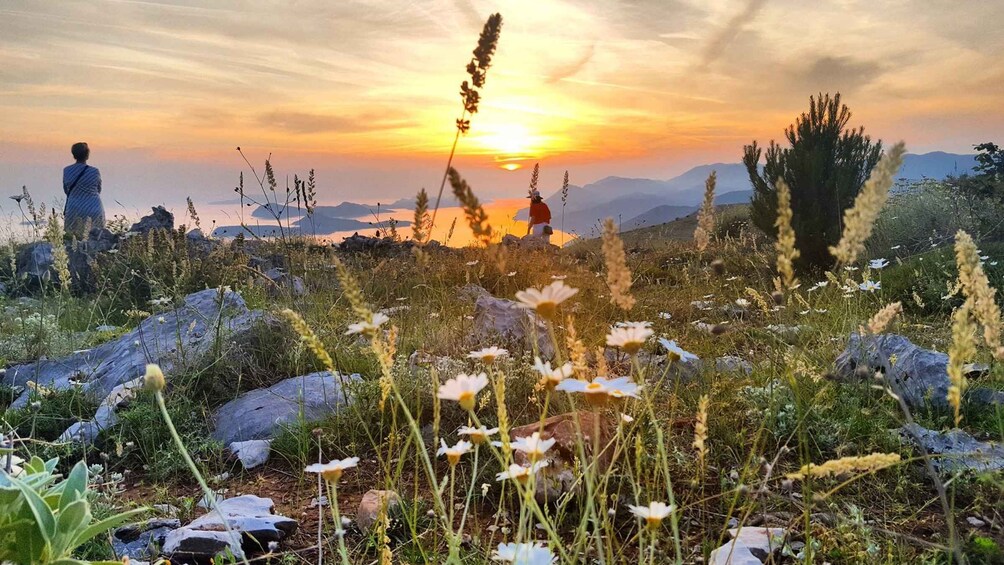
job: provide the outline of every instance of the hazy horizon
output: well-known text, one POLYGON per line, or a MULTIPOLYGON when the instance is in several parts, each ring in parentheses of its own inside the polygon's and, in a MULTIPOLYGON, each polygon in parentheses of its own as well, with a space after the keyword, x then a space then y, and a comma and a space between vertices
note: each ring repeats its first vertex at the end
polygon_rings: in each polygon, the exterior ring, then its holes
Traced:
POLYGON ((440 0, 399 5, 380 2, 300 3, 292 7, 268 2, 219 3, 101 0, 88 3, 7 2, 0 12, 0 104, 6 119, 0 122, 0 182, 10 195, 26 184, 39 201, 59 198, 62 167, 70 163, 69 146, 80 139, 92 144, 92 164, 102 169, 106 199, 142 210, 157 203, 176 205, 189 196, 202 203, 230 198, 245 164, 234 148, 240 145, 257 168, 270 152, 280 180, 316 168, 320 197, 325 203, 390 201, 438 188, 459 106, 457 88, 485 17, 497 9, 505 18, 500 42, 470 134, 461 139, 455 164, 483 199, 514 198, 524 192, 533 162, 541 162, 541 189, 556 190, 565 169, 578 186, 610 175, 667 179, 701 163, 738 162, 745 142, 778 139, 815 93, 839 91, 854 113, 851 124, 886 142, 904 139, 912 153, 940 152, 971 153, 973 144, 1004 138, 1004 114, 999 109, 999 84, 1004 83, 1004 36, 996 22, 1004 20, 1004 3, 969 5, 963 12, 949 2, 896 1, 883 4, 844 0, 808 5, 793 1, 537 2, 473 2, 440 0), (515 159, 525 168, 510 173, 498 165, 515 159))

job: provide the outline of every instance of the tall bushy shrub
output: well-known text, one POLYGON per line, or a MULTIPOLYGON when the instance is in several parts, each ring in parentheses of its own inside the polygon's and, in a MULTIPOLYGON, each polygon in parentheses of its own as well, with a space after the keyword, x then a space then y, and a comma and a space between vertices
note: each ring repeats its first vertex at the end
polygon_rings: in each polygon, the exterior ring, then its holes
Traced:
POLYGON ((795 266, 802 270, 817 267, 830 268, 835 260, 828 249, 841 238, 843 212, 851 205, 881 155, 881 141, 872 142, 862 129, 847 129, 852 114, 838 93, 832 97, 828 94, 810 98, 810 111, 802 114, 784 131, 789 147, 783 147, 772 140, 764 155, 756 141, 744 147, 743 161, 747 168, 754 191, 751 216, 755 225, 768 234, 777 234, 774 228, 777 217, 777 180, 782 179, 791 189, 792 226, 799 244, 800 257, 795 266), (763 155, 765 160, 762 173, 758 168, 763 155))

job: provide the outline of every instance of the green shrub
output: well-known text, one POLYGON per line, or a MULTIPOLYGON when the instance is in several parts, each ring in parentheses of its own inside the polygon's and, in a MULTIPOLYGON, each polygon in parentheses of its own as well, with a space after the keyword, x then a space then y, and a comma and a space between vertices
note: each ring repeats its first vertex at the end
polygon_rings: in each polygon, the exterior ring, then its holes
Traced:
POLYGON ((57 482, 59 476, 54 473, 58 460, 54 458, 46 462, 34 456, 15 477, 0 473, 0 562, 67 565, 84 562, 74 559, 76 550, 97 536, 123 523, 131 517, 144 512, 143 508, 128 511, 94 522, 88 497, 88 470, 83 461, 77 463, 65 479, 57 482))
MULTIPOLYGON (((880 277, 885 295, 890 301, 898 300, 903 302, 904 307, 914 312, 930 315, 939 314, 947 314, 962 304, 963 300, 960 293, 952 293, 959 274, 952 246, 945 246, 904 260, 900 264, 892 265, 881 271, 880 277)), ((981 253, 989 258, 982 264, 991 284, 995 288, 1004 288, 1004 243, 993 243, 982 246, 981 253)))

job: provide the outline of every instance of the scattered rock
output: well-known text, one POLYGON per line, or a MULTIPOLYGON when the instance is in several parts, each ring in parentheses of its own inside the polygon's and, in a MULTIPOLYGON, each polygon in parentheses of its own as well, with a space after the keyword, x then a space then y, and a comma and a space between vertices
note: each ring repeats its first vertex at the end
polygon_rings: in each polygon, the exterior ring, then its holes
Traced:
POLYGON ((709 565, 762 565, 778 550, 782 548, 787 532, 782 528, 743 527, 730 529, 729 532, 733 539, 727 543, 711 552, 708 562, 709 565))
POLYGON ((909 424, 900 428, 901 433, 913 444, 923 447, 929 455, 938 455, 930 460, 932 464, 938 472, 951 473, 962 471, 990 472, 1004 469, 1004 445, 991 442, 980 442, 963 430, 957 429, 946 432, 939 432, 924 428, 916 424, 909 424))
POLYGON ((266 550, 269 542, 279 542, 295 532, 299 524, 294 520, 274 513, 274 505, 272 499, 259 497, 254 495, 243 495, 218 502, 215 509, 192 521, 186 528, 205 531, 225 531, 224 520, 230 529, 242 536, 242 546, 245 551, 254 552, 266 550))
MULTIPOLYGON (((168 376, 177 368, 202 361, 218 344, 241 340, 242 334, 249 334, 258 323, 267 317, 260 311, 250 311, 240 294, 227 290, 207 289, 188 295, 175 310, 152 316, 140 323, 138 327, 115 340, 104 343, 90 350, 78 352, 60 359, 43 359, 9 368, 1 381, 11 387, 23 386, 29 380, 55 390, 66 390, 73 386, 72 382, 83 383, 83 391, 95 398, 106 399, 116 387, 143 376, 146 363, 158 363, 168 376), (218 341, 222 335, 226 341, 218 341)), ((11 405, 16 408, 27 405, 28 394, 23 393, 11 405)))
MULTIPOLYGON (((344 238, 338 248, 343 251, 352 253, 378 251, 411 251, 409 250, 417 244, 412 240, 405 240, 395 239, 391 237, 375 237, 365 236, 354 233, 352 236, 344 238)), ((442 246, 438 241, 432 240, 423 245, 423 249, 437 249, 442 246)), ((407 225, 407 223, 398 222, 399 226, 407 225)))
MULTIPOLYGON (((836 359, 834 373, 837 379, 847 381, 869 379, 877 372, 882 374, 893 390, 912 408, 920 408, 929 404, 937 408, 947 408, 947 394, 949 383, 947 372, 948 354, 920 348, 901 335, 885 334, 863 337, 855 333, 850 336, 847 347, 836 359), (895 364, 889 361, 895 358, 895 364)), ((965 400, 985 404, 1004 404, 1004 392, 971 387, 965 400)))
POLYGON ((143 217, 128 229, 127 236, 145 235, 151 231, 158 230, 166 230, 170 231, 174 229, 174 217, 172 213, 167 210, 162 206, 157 206, 152 208, 152 214, 143 217))
POLYGON ((501 241, 501 245, 509 247, 517 247, 523 249, 548 250, 555 249, 559 247, 539 237, 531 235, 520 237, 510 234, 506 234, 501 241))
POLYGON ((710 301, 697 300, 691 302, 690 305, 693 309, 701 311, 706 311, 710 310, 714 307, 714 303, 710 301))
POLYGON ((544 323, 531 311, 520 307, 513 301, 492 296, 486 292, 475 299, 475 305, 473 338, 483 343, 500 340, 505 343, 517 344, 527 348, 535 348, 542 358, 550 358, 555 354, 544 323))
POLYGON ((720 373, 733 374, 740 374, 749 375, 753 372, 753 367, 751 363, 737 356, 723 356, 715 359, 715 363, 716 371, 720 373))
MULTIPOLYGON (((554 439, 556 444, 546 453, 550 464, 537 474, 536 495, 539 500, 555 502, 562 495, 571 492, 579 477, 574 463, 579 459, 578 443, 580 430, 587 460, 591 461, 596 460, 601 472, 605 471, 611 462, 613 448, 610 441, 616 432, 616 423, 605 417, 598 419, 595 412, 580 411, 556 415, 545 420, 542 425, 538 422, 515 428, 511 431, 510 436, 513 440, 529 436, 540 431, 542 439, 554 439), (599 432, 598 443, 602 448, 597 458, 592 455, 595 435, 597 428, 599 432)), ((531 463, 522 452, 515 451, 513 455, 515 463, 526 466, 531 463)))
POLYGON ((381 508, 386 505, 388 513, 400 504, 400 497, 395 491, 371 489, 365 493, 360 501, 355 517, 355 521, 358 528, 363 532, 369 532, 375 523, 380 513, 381 508))
POLYGON ((133 563, 136 559, 148 560, 157 556, 164 545, 166 536, 172 531, 181 527, 180 520, 173 518, 159 518, 140 523, 123 526, 116 529, 112 536, 112 545, 116 556, 120 558, 128 556, 133 563))
POLYGON ((245 469, 251 469, 264 464, 269 459, 272 440, 264 440, 258 439, 244 441, 234 442, 229 445, 228 449, 237 456, 245 469))
POLYGON ((986 526, 986 522, 974 516, 970 516, 965 519, 969 525, 975 528, 982 528, 986 526))
POLYGON ((286 379, 268 388, 250 391, 218 408, 214 415, 215 427, 214 438, 228 445, 237 442, 274 438, 283 427, 300 421, 313 422, 334 414, 347 405, 349 392, 344 389, 346 384, 361 380, 359 375, 334 375, 325 371, 286 379))

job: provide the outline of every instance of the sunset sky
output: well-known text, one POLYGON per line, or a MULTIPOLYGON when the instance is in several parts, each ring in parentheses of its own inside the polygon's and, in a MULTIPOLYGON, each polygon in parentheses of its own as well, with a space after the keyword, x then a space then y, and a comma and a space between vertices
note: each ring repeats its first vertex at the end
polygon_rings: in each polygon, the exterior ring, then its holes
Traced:
POLYGON ((92 164, 102 169, 106 198, 137 207, 195 197, 197 202, 230 198, 243 162, 233 148, 241 146, 257 166, 271 151, 279 175, 316 168, 324 201, 393 199, 438 186, 459 108, 458 87, 486 16, 498 10, 505 18, 500 42, 470 135, 460 141, 458 167, 484 197, 520 197, 529 171, 502 171, 499 161, 516 156, 541 162, 546 193, 557 187, 566 168, 577 185, 610 175, 668 178, 698 163, 738 161, 744 142, 777 138, 817 91, 840 91, 854 113, 853 122, 882 140, 905 139, 912 153, 939 150, 966 152, 981 141, 1004 142, 1004 2, 928 0, 804 0, 384 1, 73 1, 3 0, 0 9, 0 189, 12 194, 25 184, 43 199, 55 199, 72 142, 84 140, 92 146, 92 164))

